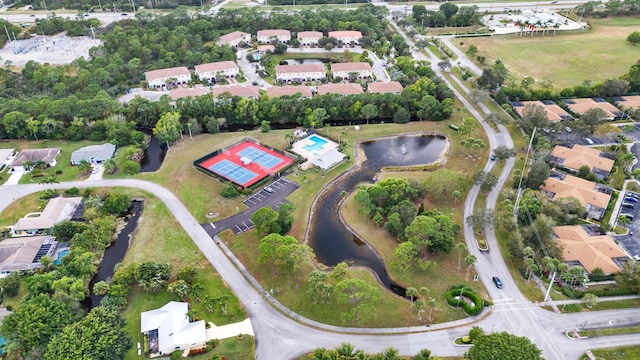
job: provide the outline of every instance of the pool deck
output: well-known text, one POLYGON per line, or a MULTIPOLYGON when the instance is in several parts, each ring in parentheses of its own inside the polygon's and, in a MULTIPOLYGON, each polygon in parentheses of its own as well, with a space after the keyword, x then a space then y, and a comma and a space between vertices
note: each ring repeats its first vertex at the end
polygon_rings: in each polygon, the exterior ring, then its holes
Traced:
POLYGON ((336 149, 336 151, 339 147, 337 143, 316 134, 310 136, 297 141, 293 144, 292 149, 293 152, 308 160, 299 166, 303 169, 315 166, 310 162, 317 157, 331 150, 336 149), (305 149, 305 146, 312 146, 317 143, 310 138, 315 137, 323 140, 328 143, 324 144, 320 150, 311 152, 305 149))

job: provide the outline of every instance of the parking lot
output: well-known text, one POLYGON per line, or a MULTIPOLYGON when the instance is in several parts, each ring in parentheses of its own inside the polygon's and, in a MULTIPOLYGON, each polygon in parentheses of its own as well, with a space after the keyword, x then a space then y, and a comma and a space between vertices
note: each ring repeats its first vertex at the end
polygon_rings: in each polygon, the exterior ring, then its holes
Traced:
POLYGON ((237 235, 241 234, 254 228, 255 226, 250 218, 257 209, 264 207, 272 207, 276 212, 283 203, 289 203, 284 199, 298 188, 298 184, 291 181, 285 177, 276 178, 270 183, 265 186, 248 197, 243 202, 250 209, 248 209, 228 218, 212 223, 202 225, 209 235, 212 237, 221 231, 228 228, 232 230, 237 235))
MULTIPOLYGON (((614 236, 617 241, 627 252, 633 256, 640 255, 640 200, 637 203, 633 203, 635 207, 632 209, 621 206, 618 215, 618 217, 625 214, 629 214, 633 216, 634 220, 623 226, 629 229, 628 235, 614 236)), ((627 191, 625 194, 625 198, 631 195, 640 198, 640 194, 627 191)))

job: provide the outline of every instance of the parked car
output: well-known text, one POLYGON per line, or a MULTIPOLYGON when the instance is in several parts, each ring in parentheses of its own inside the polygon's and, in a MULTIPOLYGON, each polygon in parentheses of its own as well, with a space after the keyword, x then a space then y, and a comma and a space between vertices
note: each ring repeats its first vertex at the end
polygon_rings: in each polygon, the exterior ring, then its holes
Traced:
POLYGON ((588 144, 590 145, 594 145, 594 142, 591 140, 593 139, 587 138, 585 139, 588 144))
POLYGON ((624 199, 625 202, 637 203, 638 201, 638 199, 634 197, 626 196, 624 199))
POLYGON ((572 131, 572 129, 571 128, 567 126, 566 128, 565 126, 565 130, 567 133, 571 133, 572 131))
POLYGON ((499 278, 494 276, 492 279, 494 283, 498 289, 502 289, 503 288, 503 284, 499 278))
POLYGON ((635 207, 633 203, 626 202, 622 204, 622 206, 628 209, 634 209, 635 207))
POLYGON ((495 161, 496 159, 496 157, 493 153, 490 158, 491 161, 495 161))
POLYGON ((273 193, 275 191, 270 187, 265 187, 264 190, 265 191, 269 193, 273 193))
POLYGON ((98 168, 94 167, 93 167, 91 172, 92 174, 96 174, 98 172, 98 168))

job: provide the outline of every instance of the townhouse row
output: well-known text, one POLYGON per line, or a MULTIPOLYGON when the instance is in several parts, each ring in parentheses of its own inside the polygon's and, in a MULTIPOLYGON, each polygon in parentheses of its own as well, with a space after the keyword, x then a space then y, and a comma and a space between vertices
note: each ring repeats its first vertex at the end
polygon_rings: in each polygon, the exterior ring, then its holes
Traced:
MULTIPOLYGON (((270 43, 276 40, 282 43, 288 43, 291 39, 291 31, 282 29, 271 29, 267 30, 261 30, 256 33, 256 41, 263 44, 270 43)), ((219 37, 218 44, 221 46, 228 45, 232 47, 236 47, 252 43, 252 35, 248 33, 240 31, 235 31, 219 37)), ((343 30, 345 31, 329 31, 326 36, 329 38, 335 38, 339 43, 357 45, 361 43, 362 33, 358 31, 343 30)), ((302 31, 297 33, 297 38, 302 46, 313 46, 318 45, 319 40, 325 36, 323 32, 315 31, 302 31)))

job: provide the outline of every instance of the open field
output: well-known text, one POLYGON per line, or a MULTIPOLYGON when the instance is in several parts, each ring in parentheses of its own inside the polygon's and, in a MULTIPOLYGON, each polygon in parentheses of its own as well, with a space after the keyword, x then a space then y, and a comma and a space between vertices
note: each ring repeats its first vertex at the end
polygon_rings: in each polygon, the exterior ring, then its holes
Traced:
POLYGON ((640 19, 623 18, 621 19, 588 20, 593 29, 573 32, 557 33, 554 37, 553 32, 544 36, 538 34, 532 37, 511 35, 487 37, 456 39, 456 44, 465 43, 461 48, 465 52, 471 44, 478 46, 478 55, 486 56, 488 64, 499 58, 512 73, 518 83, 525 76, 533 77, 537 83, 550 80, 556 89, 582 84, 586 80, 598 82, 625 74, 640 56, 640 47, 628 44, 625 40, 629 33, 640 30, 640 19))

